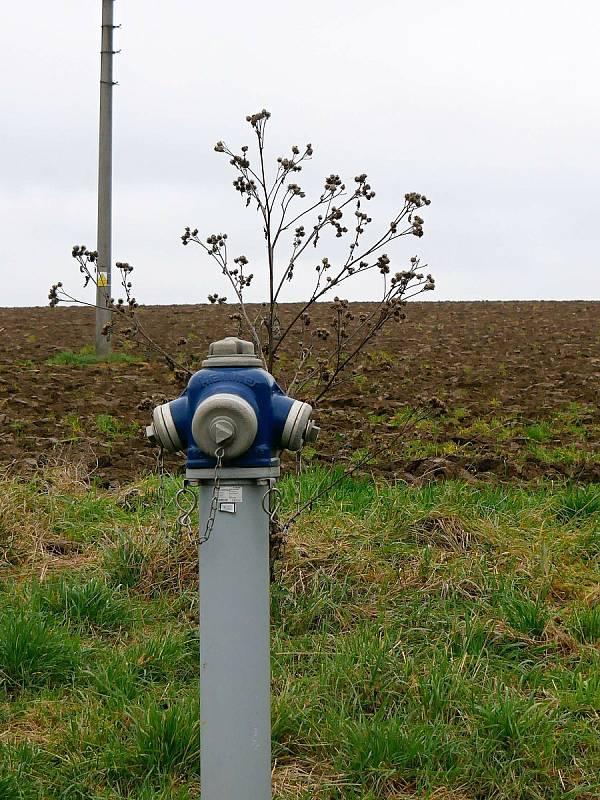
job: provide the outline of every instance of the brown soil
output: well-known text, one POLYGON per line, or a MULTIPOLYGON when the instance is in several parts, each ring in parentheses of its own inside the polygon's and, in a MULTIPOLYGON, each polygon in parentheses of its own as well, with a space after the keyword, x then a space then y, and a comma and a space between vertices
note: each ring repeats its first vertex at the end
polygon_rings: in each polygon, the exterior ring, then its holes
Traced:
MULTIPOLYGON (((529 479, 544 475, 562 475, 581 480, 600 480, 598 388, 600 384, 600 302, 462 302, 410 304, 407 320, 382 335, 353 376, 317 409, 324 432, 315 457, 330 461, 346 457, 371 441, 388 446, 376 460, 376 470, 410 479, 426 476, 466 477, 476 475, 529 479), (394 413, 433 395, 441 401, 437 423, 422 424, 408 449, 391 423, 394 413), (540 420, 550 421, 551 432, 540 445, 523 434, 523 425, 540 420), (420 453, 414 439, 432 445, 420 453)), ((78 351, 93 338, 93 314, 87 309, 59 308, 0 309, 0 463, 21 470, 34 469, 57 457, 84 460, 103 483, 118 483, 154 468, 154 453, 141 432, 155 404, 178 395, 182 387, 161 358, 130 342, 128 351, 141 360, 134 363, 105 363, 80 366, 47 364, 49 358, 64 350, 78 351), (110 415, 120 422, 121 430, 107 436, 99 430, 98 415, 110 415)), ((177 352, 177 340, 182 336, 199 364, 212 340, 233 333, 227 307, 187 306, 141 308, 144 325, 167 350, 177 352)), ((315 327, 331 313, 325 304, 313 316, 315 327)), ((183 463, 175 457, 172 466, 183 463)))

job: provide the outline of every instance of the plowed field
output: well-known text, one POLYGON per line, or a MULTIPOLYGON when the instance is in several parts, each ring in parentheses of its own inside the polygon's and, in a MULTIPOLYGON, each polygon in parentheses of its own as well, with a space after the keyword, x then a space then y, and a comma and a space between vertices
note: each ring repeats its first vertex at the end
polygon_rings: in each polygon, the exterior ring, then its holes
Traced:
MULTIPOLYGON (((529 480, 541 476, 566 476, 579 481, 600 480, 600 415, 597 402, 600 383, 600 302, 461 302, 410 304, 406 321, 382 335, 348 380, 317 409, 324 433, 315 452, 309 449, 306 458, 327 461, 347 460, 373 443, 386 446, 370 468, 414 482, 442 476, 529 480), (397 437, 403 410, 434 396, 440 401, 437 413, 421 421, 409 437, 397 437)), ((63 308, 0 309, 0 464, 19 470, 35 469, 52 459, 66 456, 83 462, 103 485, 116 484, 153 468, 155 454, 141 433, 155 403, 176 396, 183 388, 159 356, 133 343, 115 343, 115 351, 130 357, 131 361, 87 364, 59 362, 65 351, 78 353, 93 340, 93 314, 87 309, 63 308)), ((229 307, 189 306, 145 307, 140 312, 147 330, 168 350, 176 352, 179 338, 184 336, 199 365, 211 341, 233 333, 229 307)), ((331 314, 325 304, 313 316, 315 326, 331 314)), ((174 456, 170 467, 174 469, 183 462, 174 456)))

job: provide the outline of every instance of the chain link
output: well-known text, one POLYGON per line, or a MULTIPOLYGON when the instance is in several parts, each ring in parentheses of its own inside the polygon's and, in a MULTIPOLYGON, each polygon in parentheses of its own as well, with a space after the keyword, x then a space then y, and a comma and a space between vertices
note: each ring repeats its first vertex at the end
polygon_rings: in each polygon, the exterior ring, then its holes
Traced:
POLYGON ((275 487, 273 480, 270 487, 264 495, 262 501, 262 505, 263 511, 269 516, 269 570, 271 584, 276 580, 275 565, 282 557, 289 526, 280 522, 278 514, 281 504, 281 491, 275 487))
MULTIPOLYGON (((176 532, 178 538, 186 533, 191 542, 195 540, 192 516, 198 505, 198 486, 196 481, 185 480, 183 487, 178 490, 175 500, 179 512, 176 522, 176 532)), ((213 490, 210 504, 208 517, 204 533, 199 539, 200 546, 210 538, 213 529, 218 508, 220 485, 220 475, 224 452, 224 447, 219 447, 215 452, 216 462, 215 466, 213 490)), ((161 525, 164 515, 164 502, 165 492, 161 473, 159 488, 159 496, 161 504, 161 525)), ((162 449, 158 458, 160 464, 162 459, 162 449)))
POLYGON ((295 466, 295 478, 296 476, 295 487, 297 512, 299 512, 301 507, 301 481, 303 468, 302 455, 302 451, 298 450, 296 453, 295 466))
POLYGON ((222 467, 222 463, 224 452, 224 447, 219 447, 215 452, 216 463, 214 476, 213 491, 209 508, 208 516, 204 532, 199 539, 199 546, 207 542, 211 535, 215 523, 216 513, 218 509, 220 486, 220 474, 222 467))
POLYGON ((179 512, 176 522, 176 534, 179 539, 185 533, 193 542, 194 534, 191 518, 198 505, 198 495, 197 488, 192 488, 192 483, 185 479, 183 487, 178 490, 176 494, 175 501, 179 512))
MULTIPOLYGON (((269 517, 271 528, 284 535, 288 533, 291 523, 287 522, 282 524, 279 520, 279 511, 281 507, 282 501, 281 491, 277 488, 273 482, 262 498, 262 509, 269 517), (274 496, 276 499, 275 503, 271 503, 274 496)), ((295 489, 297 513, 301 512, 301 477, 303 466, 301 452, 296 453, 295 472, 296 476, 295 489)))
POLYGON ((281 503, 281 491, 272 483, 270 487, 263 496, 261 503, 263 511, 268 515, 271 525, 277 525, 277 519, 278 513, 281 503), (273 503, 273 498, 277 500, 273 503))
MULTIPOLYGON (((193 541, 195 536, 191 517, 198 506, 198 491, 196 482, 186 480, 183 487, 178 490, 175 500, 179 512, 176 522, 176 534, 179 538, 185 533, 193 541)), ((280 491, 273 483, 262 498, 262 509, 269 516, 271 535, 280 540, 280 548, 289 529, 292 520, 281 523, 278 518, 281 501, 280 491), (278 498, 273 504, 273 498, 278 498)), ((209 540, 215 524, 218 507, 221 482, 220 477, 223 462, 224 448, 220 447, 215 452, 216 459, 213 483, 213 488, 205 530, 198 540, 199 546, 209 540)), ((159 447, 156 458, 159 481, 158 495, 159 511, 159 523, 161 532, 166 533, 166 497, 164 461, 164 451, 159 447)), ((302 471, 302 456, 299 452, 296 456, 296 503, 298 507, 297 514, 299 514, 301 497, 300 486, 300 479, 302 471)))
POLYGON ((162 447, 159 447, 157 451, 156 460, 156 469, 159 483, 158 486, 157 496, 159 511, 159 530, 163 535, 167 535, 166 512, 166 497, 164 459, 164 451, 162 447))

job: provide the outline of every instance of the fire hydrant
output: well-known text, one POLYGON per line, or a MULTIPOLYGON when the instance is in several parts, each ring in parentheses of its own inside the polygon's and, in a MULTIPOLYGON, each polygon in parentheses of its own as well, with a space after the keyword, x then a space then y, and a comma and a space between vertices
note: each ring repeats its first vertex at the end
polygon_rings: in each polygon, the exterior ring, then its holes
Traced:
POLYGON ((284 449, 298 451, 308 441, 315 441, 320 431, 313 421, 311 405, 288 397, 264 368, 251 342, 229 337, 212 344, 200 370, 192 376, 182 397, 156 407, 146 436, 169 452, 186 451, 186 483, 199 486, 200 527, 199 588, 200 592, 201 796, 205 800, 268 800, 271 796, 269 608, 269 549, 270 495, 280 471, 279 453, 284 449))

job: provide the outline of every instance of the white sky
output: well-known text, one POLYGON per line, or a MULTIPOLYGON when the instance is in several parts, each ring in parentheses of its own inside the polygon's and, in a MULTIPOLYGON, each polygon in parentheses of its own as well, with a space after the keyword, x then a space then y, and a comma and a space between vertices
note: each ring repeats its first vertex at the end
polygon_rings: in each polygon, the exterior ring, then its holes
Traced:
MULTIPOLYGON (((207 234, 226 230, 233 251, 250 256, 255 273, 260 273, 261 239, 256 211, 245 208, 231 185, 234 175, 224 156, 212 152, 218 138, 236 148, 253 140, 244 115, 268 107, 273 160, 293 144, 314 143, 315 156, 297 182, 316 187, 332 171, 350 180, 364 170, 378 193, 369 211, 386 225, 407 190, 425 193, 433 202, 425 211, 425 237, 404 239, 388 251, 399 270, 411 254, 421 254, 438 281, 432 299, 599 298, 600 3, 593 0, 429 0, 425 3, 388 0, 323 0, 208 3, 189 0, 117 0, 115 46, 123 51, 115 59, 114 259, 133 263, 137 297, 145 303, 205 302, 208 291, 226 289, 198 247, 182 248, 179 238, 186 223, 207 234)), ((76 288, 79 277, 69 251, 75 242, 95 247, 100 0, 32 0, 4 9, 0 38, 2 61, 0 156, 0 265, 3 287, 0 305, 44 305, 49 284, 59 279, 76 288)), ((314 258, 287 298, 298 299, 306 288, 314 258)), ((351 299, 376 297, 372 281, 357 285, 351 299)), ((250 299, 263 299, 260 282, 250 299)))

